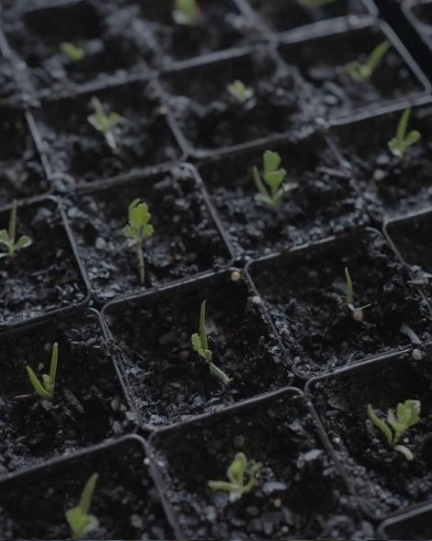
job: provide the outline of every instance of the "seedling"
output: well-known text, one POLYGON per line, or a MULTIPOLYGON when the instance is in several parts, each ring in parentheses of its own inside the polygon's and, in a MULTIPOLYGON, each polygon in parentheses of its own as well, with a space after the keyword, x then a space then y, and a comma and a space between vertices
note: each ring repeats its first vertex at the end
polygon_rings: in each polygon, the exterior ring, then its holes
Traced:
POLYGON ((314 8, 319 8, 335 2, 336 0, 296 0, 299 5, 305 8, 313 9, 314 8))
POLYGON ((349 63, 346 68, 347 72, 355 82, 365 82, 370 79, 389 50, 391 46, 390 41, 386 40, 375 48, 369 56, 365 63, 363 63, 356 61, 349 63))
POLYGON ((175 8, 173 14, 174 21, 178 24, 189 26, 191 27, 199 25, 201 15, 201 11, 199 6, 196 0, 175 0, 175 8))
POLYGON ((410 427, 414 426, 420 422, 421 405, 420 401, 414 400, 408 400, 397 405, 396 414, 390 409, 388 413, 386 422, 380 419, 371 405, 368 405, 368 415, 373 425, 383 433, 386 438, 388 445, 396 451, 402 454, 408 461, 412 461, 414 458, 412 451, 405 446, 398 443, 403 435, 410 427))
POLYGON ((128 241, 129 246, 134 249, 137 257, 139 274, 141 283, 144 284, 145 280, 145 264, 142 246, 144 240, 153 235, 154 231, 154 227, 150 224, 151 216, 148 209, 148 205, 144 203, 138 198, 133 201, 129 206, 128 211, 128 225, 125 226, 122 231, 128 241))
POLYGON ((36 394, 42 398, 48 400, 53 400, 55 394, 56 380, 58 365, 58 345, 56 342, 52 348, 50 367, 49 374, 43 374, 41 382, 33 370, 30 366, 26 367, 27 374, 36 394))
POLYGON ((227 375, 212 362, 213 355, 209 347, 206 326, 206 301, 203 301, 201 305, 199 323, 199 334, 197 333, 193 334, 191 338, 193 350, 208 363, 210 372, 212 375, 220 380, 224 383, 229 384, 232 380, 227 375))
POLYGON ((245 85, 242 81, 236 79, 232 84, 228 85, 227 90, 239 103, 243 105, 249 101, 254 95, 254 91, 250 88, 245 85))
POLYGON ((209 486, 212 490, 219 491, 224 491, 229 493, 229 499, 231 503, 233 503, 241 499, 244 494, 251 492, 257 483, 257 473, 262 468, 262 464, 251 461, 249 463, 244 453, 240 452, 235 455, 234 460, 227 470, 227 476, 230 481, 210 481, 209 486), (245 481, 245 475, 248 474, 249 479, 247 483, 245 481))
POLYGON ((64 42, 60 44, 60 49, 63 55, 70 61, 74 63, 78 63, 82 61, 86 56, 86 52, 83 48, 79 47, 74 44, 70 42, 64 42))
POLYGON ((257 167, 253 167, 253 176, 256 187, 259 193, 256 196, 257 201, 263 202, 277 210, 280 206, 283 198, 286 194, 295 190, 299 187, 297 183, 290 183, 284 184, 287 174, 286 169, 280 169, 281 159, 280 155, 276 152, 266 151, 263 157, 263 165, 264 167, 262 175, 257 167))
POLYGON ((118 148, 115 131, 121 120, 121 116, 114 112, 107 114, 104 109, 103 105, 97 97, 93 97, 90 104, 92 109, 94 110, 94 113, 88 117, 88 122, 105 137, 106 142, 113 152, 117 152, 118 148))
POLYGON ((66 512, 66 518, 71 530, 72 536, 74 540, 84 539, 86 535, 98 528, 99 522, 97 518, 89 513, 95 489, 99 476, 98 474, 93 474, 87 482, 84 488, 78 505, 66 512))
POLYGON ((362 322, 364 318, 364 311, 372 305, 368 304, 357 308, 354 304, 354 300, 355 296, 352 278, 350 272, 348 268, 345 268, 346 292, 346 304, 353 316, 354 320, 358 322, 362 322))
POLYGON ((0 259, 8 257, 13 258, 16 254, 18 252, 28 247, 32 244, 32 240, 27 236, 21 236, 16 241, 17 221, 17 203, 15 200, 12 205, 8 230, 0 230, 0 248, 6 249, 6 253, 0 253, 0 259))
POLYGON ((388 145, 391 152, 397 157, 403 159, 408 148, 418 142, 422 136, 420 132, 416 130, 413 130, 407 133, 409 121, 412 109, 408 108, 403 113, 399 122, 396 134, 396 137, 391 140, 388 145))

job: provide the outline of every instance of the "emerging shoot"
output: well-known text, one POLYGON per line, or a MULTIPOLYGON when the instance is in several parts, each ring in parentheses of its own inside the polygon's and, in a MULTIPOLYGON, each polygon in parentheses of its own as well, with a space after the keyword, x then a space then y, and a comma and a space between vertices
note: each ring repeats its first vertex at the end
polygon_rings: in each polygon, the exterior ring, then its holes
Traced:
POLYGON ((151 216, 148 209, 148 205, 139 199, 135 199, 129 206, 128 211, 128 225, 125 226, 122 231, 128 241, 129 246, 134 249, 137 257, 139 275, 141 283, 144 284, 145 280, 145 265, 142 245, 145 239, 153 235, 154 231, 154 227, 150 224, 151 216))
POLYGON ((421 402, 414 400, 408 400, 397 405, 396 414, 390 409, 388 413, 386 422, 380 419, 371 405, 368 405, 368 415, 373 425, 383 433, 386 438, 388 445, 396 451, 402 454, 408 461, 412 461, 414 458, 413 452, 404 445, 400 445, 399 442, 402 436, 410 427, 414 426, 420 422, 421 402))
POLYGON ((83 490, 79 503, 76 507, 71 509, 66 512, 66 518, 71 530, 73 540, 83 539, 91 532, 98 528, 99 522, 97 518, 89 513, 95 489, 99 476, 98 474, 93 474, 87 482, 83 490))
POLYGON ((319 8, 335 2, 336 0, 296 0, 297 3, 301 6, 305 8, 313 9, 314 8, 319 8))
POLYGON ((115 131, 121 120, 120 115, 114 112, 107 114, 104 109, 102 104, 96 96, 91 99, 91 108, 93 109, 94 113, 88 117, 88 122, 99 132, 104 136, 106 142, 113 152, 117 152, 118 148, 115 131))
POLYGON ((254 91, 250 88, 245 85, 242 81, 236 79, 232 84, 228 85, 227 90, 239 103, 243 105, 249 101, 254 95, 254 91))
POLYGON ((349 63, 346 68, 347 72, 355 82, 366 82, 370 79, 389 50, 391 46, 390 41, 386 40, 374 49, 367 59, 365 63, 363 63, 356 61, 349 63))
POLYGON ((81 48, 70 42, 64 42, 60 44, 60 49, 63 55, 70 61, 74 63, 79 63, 85 58, 86 54, 85 49, 81 48))
POLYGON ((265 151, 263 158, 263 173, 261 174, 257 167, 253 167, 253 176, 256 187, 259 193, 256 196, 257 201, 263 202, 277 210, 280 206, 283 198, 286 194, 295 190, 299 187, 297 183, 288 183, 284 185, 286 179, 287 173, 285 169, 280 169, 281 158, 278 153, 270 151, 265 151))
POLYGON ((345 267, 346 292, 346 304, 352 314, 355 321, 359 322, 363 322, 364 316, 364 311, 372 305, 368 304, 361 307, 356 307, 354 304, 354 296, 355 298, 353 283, 351 275, 349 269, 345 267))
POLYGON ((252 461, 249 463, 244 453, 241 452, 236 454, 234 460, 227 470, 227 476, 230 481, 209 481, 209 487, 215 491, 224 491, 229 493, 229 499, 231 503, 233 503, 241 499, 244 494, 251 492, 257 483, 257 473, 262 467, 262 463, 256 463, 252 461), (245 474, 248 474, 249 479, 246 484, 245 474))
POLYGON ((174 21, 178 24, 189 26, 191 27, 198 26, 199 22, 200 22, 201 12, 200 8, 196 0, 175 0, 175 8, 173 14, 174 21))
POLYGON ((220 380, 224 383, 230 383, 232 380, 220 369, 212 363, 212 352, 209 348, 206 326, 206 301, 203 301, 201 305, 199 323, 199 333, 192 334, 191 340, 194 351, 208 363, 210 372, 212 375, 220 380))
POLYGON ((413 130, 408 133, 408 125, 412 109, 408 108, 403 113, 399 122, 396 134, 396 137, 391 140, 388 145, 391 152, 398 158, 403 159, 408 148, 418 142, 422 136, 419 131, 413 130))
POLYGON ((30 366, 26 367, 27 374, 35 392, 37 395, 46 400, 53 400, 55 394, 56 380, 58 365, 58 345, 56 342, 52 348, 50 367, 49 374, 43 374, 41 382, 30 366))
POLYGON ((0 230, 0 248, 6 249, 6 253, 0 253, 0 259, 8 257, 13 258, 16 254, 16 253, 28 247, 32 244, 32 240, 27 236, 22 236, 16 239, 17 225, 17 202, 14 200, 12 207, 10 217, 8 230, 0 230))

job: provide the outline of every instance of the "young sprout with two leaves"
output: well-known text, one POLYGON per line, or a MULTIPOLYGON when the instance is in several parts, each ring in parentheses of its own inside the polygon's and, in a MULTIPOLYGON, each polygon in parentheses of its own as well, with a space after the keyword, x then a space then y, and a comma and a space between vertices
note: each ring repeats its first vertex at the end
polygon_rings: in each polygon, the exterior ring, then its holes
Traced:
POLYGON ((0 230, 0 248, 6 249, 6 253, 0 253, 0 259, 8 257, 13 258, 16 254, 18 252, 28 247, 32 244, 32 240, 27 236, 22 236, 17 239, 16 237, 17 227, 17 202, 14 200, 12 207, 9 222, 9 226, 8 230, 0 230))
POLYGON ((114 112, 107 114, 101 102, 96 96, 91 99, 90 105, 94 112, 93 114, 88 117, 88 122, 99 132, 103 135, 107 144, 113 152, 118 152, 118 146, 116 136, 116 130, 121 120, 121 116, 114 112))
POLYGON ((87 482, 84 488, 80 498, 79 504, 66 512, 66 519, 70 527, 73 539, 78 540, 85 539, 88 534, 98 528, 99 522, 95 516, 89 514, 94 493, 99 476, 98 474, 93 474, 87 482))
POLYGON ((403 113, 399 122, 396 134, 396 137, 391 140, 388 145, 390 150, 394 156, 403 159, 408 148, 414 145, 420 140, 422 136, 420 132, 416 130, 413 130, 408 133, 408 126, 411 113, 411 109, 407 108, 403 113))
POLYGON ((241 499, 243 495, 252 491, 257 483, 257 474, 262 467, 262 463, 250 462, 249 463, 244 453, 240 452, 235 455, 234 460, 227 470, 227 476, 230 481, 211 481, 208 483, 210 488, 215 491, 224 491, 229 493, 229 499, 231 503, 233 503, 241 499), (248 476, 248 480, 246 483, 246 473, 248 476))
POLYGON ((232 380, 227 375, 212 362, 213 355, 211 350, 209 348, 206 326, 206 301, 203 301, 201 305, 199 323, 199 333, 192 334, 191 340, 194 351, 208 363, 210 372, 214 376, 224 383, 229 384, 232 380))
POLYGON ((46 400, 54 400, 56 381, 58 366, 58 345, 56 342, 52 348, 50 367, 49 374, 43 374, 41 382, 30 365, 26 367, 27 374, 30 381, 36 394, 46 400))
POLYGON ((414 400, 408 400, 403 403, 399 403, 396 409, 396 413, 390 409, 388 413, 386 422, 379 418, 372 405, 368 404, 368 416, 374 426, 383 433, 389 446, 396 451, 402 454, 408 461, 412 461, 414 458, 412 451, 404 445, 400 445, 399 442, 404 433, 410 428, 416 425, 420 422, 421 405, 420 401, 414 400))
POLYGON ((359 322, 363 322, 364 318, 364 311, 372 305, 368 304, 360 307, 356 307, 354 303, 355 296, 354 292, 354 288, 352 279, 351 274, 348 268, 346 266, 345 270, 346 292, 346 305, 351 312, 355 321, 359 322))
POLYGON ((142 245, 145 240, 154 234, 154 227, 150 224, 151 216, 148 209, 148 205, 137 198, 129 205, 128 212, 128 225, 125 226, 122 231, 128 241, 129 246, 134 249, 137 257, 139 275, 141 283, 144 284, 145 280, 145 264, 142 245))
POLYGON ((175 0, 175 8, 173 12, 173 16, 175 23, 183 25, 193 27, 199 25, 201 15, 201 11, 199 6, 196 0, 175 0))
POLYGON ((253 89, 246 86, 245 83, 240 80, 235 80, 232 84, 228 85, 227 89, 230 94, 242 105, 246 104, 249 100, 253 98, 254 94, 253 89))
POLYGON ((263 164, 264 168, 262 174, 257 167, 253 167, 253 176, 256 187, 259 193, 256 196, 257 201, 262 202, 274 208, 275 210, 279 208, 284 196, 298 188, 298 183, 284 183, 288 174, 285 169, 280 169, 281 161, 280 155, 276 152, 270 151, 265 151, 263 158, 263 164))
POLYGON ((386 40, 375 48, 364 63, 357 61, 352 62, 347 65, 346 70, 352 79, 357 82, 367 82, 372 76, 391 47, 390 41, 386 40))
POLYGON ((77 46, 73 43, 69 42, 64 42, 60 44, 60 49, 62 53, 70 62, 77 63, 81 62, 86 56, 86 51, 82 48, 77 46))

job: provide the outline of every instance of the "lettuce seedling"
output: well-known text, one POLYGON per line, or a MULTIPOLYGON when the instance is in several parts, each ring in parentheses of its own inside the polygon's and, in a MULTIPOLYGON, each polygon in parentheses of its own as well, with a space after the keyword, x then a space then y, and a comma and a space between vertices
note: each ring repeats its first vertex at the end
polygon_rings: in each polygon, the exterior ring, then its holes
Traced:
POLYGON ((262 175, 257 167, 253 167, 253 176, 256 187, 259 193, 256 196, 257 201, 263 202, 277 210, 280 206, 283 198, 286 194, 295 190, 299 187, 297 183, 288 183, 284 184, 287 174, 286 169, 280 169, 281 159, 280 155, 276 152, 266 151, 263 157, 263 165, 264 167, 262 175))
POLYGON ((229 493, 229 499, 231 503, 233 503, 241 499, 244 494, 251 492, 257 483, 257 474, 262 467, 262 463, 257 463, 252 461, 249 463, 244 453, 240 452, 235 455, 234 460, 227 470, 227 476, 230 481, 210 481, 208 484, 211 489, 217 491, 224 491, 229 493), (247 483, 245 481, 246 474, 248 474, 249 479, 247 483))
POLYGON ((113 152, 117 152, 118 148, 115 131, 121 120, 121 116, 114 112, 107 114, 104 109, 102 104, 97 97, 93 97, 90 104, 92 109, 94 110, 94 113, 88 117, 88 122, 98 131, 103 135, 108 145, 113 152))
POLYGON ((142 246, 144 240, 148 238, 154 234, 154 227, 150 224, 151 216, 148 209, 148 205, 144 203, 138 198, 133 201, 129 206, 128 211, 128 225, 125 226, 122 231, 128 241, 129 246, 134 249, 137 257, 139 274, 141 283, 144 284, 145 280, 145 264, 142 246))
POLYGON ((362 322, 364 318, 364 311, 372 305, 368 304, 357 308, 354 304, 354 296, 355 298, 353 283, 351 275, 349 269, 345 267, 346 292, 346 304, 353 316, 354 320, 358 322, 362 322))
POLYGON ((98 528, 99 522, 97 518, 89 513, 95 489, 99 476, 98 474, 93 474, 87 482, 84 488, 78 505, 66 512, 66 518, 71 530, 73 540, 84 539, 86 535, 98 528))
POLYGON ((199 6, 196 0, 175 0, 175 8, 173 14, 174 21, 178 24, 189 26, 191 27, 199 25, 201 15, 201 11, 199 6))
POLYGON ((249 101, 254 95, 254 91, 250 88, 245 85, 242 81, 236 79, 232 84, 228 85, 227 90, 239 103, 243 105, 249 101))
POLYGON ((22 236, 16 239, 17 223, 17 203, 15 200, 12 205, 8 230, 0 230, 0 248, 6 249, 6 253, 0 253, 0 259, 8 257, 14 257, 16 253, 32 245, 32 240, 27 236, 22 236))
POLYGON ((369 56, 365 63, 357 61, 352 62, 347 65, 346 70, 353 80, 357 82, 365 82, 369 80, 391 47, 390 41, 386 40, 375 48, 369 56))
POLYGON ((79 47, 74 44, 70 42, 64 42, 60 44, 60 49, 63 55, 70 61, 74 63, 80 62, 86 57, 86 52, 83 48, 79 47))
POLYGON ((335 2, 336 0, 296 0, 299 5, 305 8, 313 9, 314 8, 319 8, 335 2))
POLYGON ((407 133, 409 121, 412 109, 408 108, 403 113, 399 122, 397 130, 396 137, 391 140, 388 145, 391 152, 397 157, 403 159, 408 148, 418 142, 422 136, 420 132, 416 130, 413 130, 407 133))
POLYGON ((49 374, 43 374, 41 382, 33 370, 30 366, 26 367, 27 374, 36 394, 42 398, 48 400, 53 400, 55 395, 56 379, 58 367, 58 345, 56 342, 52 348, 50 367, 49 374))
POLYGON ((396 451, 402 454, 408 461, 412 461, 414 458, 413 452, 404 445, 399 445, 400 438, 410 427, 414 426, 420 422, 421 402, 416 400, 408 400, 397 405, 396 414, 390 409, 388 413, 386 422, 380 419, 370 403, 367 410, 369 418, 374 426, 383 433, 387 441, 388 445, 396 451))
POLYGON ((229 384, 232 380, 227 375, 212 362, 213 355, 211 350, 209 348, 206 326, 206 301, 203 301, 201 305, 199 323, 199 333, 192 334, 191 340, 194 351, 208 363, 210 372, 214 376, 223 382, 229 384))

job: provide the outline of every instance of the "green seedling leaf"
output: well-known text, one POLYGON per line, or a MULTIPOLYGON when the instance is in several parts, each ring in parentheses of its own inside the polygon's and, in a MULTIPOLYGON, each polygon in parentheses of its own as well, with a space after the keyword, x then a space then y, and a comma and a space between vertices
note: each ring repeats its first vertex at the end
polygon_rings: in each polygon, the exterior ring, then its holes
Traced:
POLYGON ((27 236, 22 236, 16 239, 17 225, 17 203, 15 200, 12 205, 8 230, 0 230, 0 249, 4 249, 5 253, 0 253, 0 259, 9 257, 11 258, 15 256, 17 252, 28 247, 32 244, 32 240, 27 236))
POLYGON ((396 135, 388 144, 389 148, 393 155, 401 159, 403 159, 409 147, 413 146, 420 140, 422 136, 420 132, 416 130, 411 131, 407 134, 409 121, 412 109, 408 108, 403 113, 399 122, 396 135))
POLYGON ((354 61, 347 65, 346 70, 353 80, 357 82, 365 82, 370 79, 389 50, 391 46, 390 42, 387 39, 376 47, 369 56, 365 63, 354 61))
POLYGON ((175 0, 175 8, 173 14, 174 21, 178 24, 184 25, 192 27, 199 25, 201 17, 201 11, 199 6, 196 0, 175 0))
POLYGON ((90 105, 94 112, 93 114, 88 117, 88 122, 99 132, 104 136, 106 142, 113 152, 117 152, 118 148, 115 131, 121 120, 120 115, 114 112, 107 114, 104 109, 102 104, 96 96, 91 99, 90 105))
POLYGON ((55 395, 56 380, 58 367, 58 345, 56 342, 52 348, 51 360, 50 365, 50 370, 49 374, 43 374, 41 382, 30 365, 26 367, 27 374, 30 382, 31 383, 36 394, 46 400, 53 400, 55 395))
POLYGON ((85 58, 86 54, 85 49, 81 48, 70 42, 64 42, 60 44, 60 49, 63 55, 70 61, 74 63, 79 63, 85 58))
POLYGON ((364 311, 370 307, 371 307, 371 303, 357 308, 354 304, 354 299, 355 295, 354 292, 354 288, 352 278, 349 270, 346 266, 345 270, 346 292, 346 305, 351 312, 355 321, 359 322, 363 322, 364 318, 364 311))
POLYGON ((79 504, 66 512, 66 518, 71 530, 72 536, 74 540, 84 539, 86 535, 98 528, 99 524, 97 518, 90 514, 89 514, 94 493, 99 476, 98 474, 93 474, 87 482, 82 492, 79 504))
POLYGON ((254 91, 250 88, 245 85, 242 81, 236 79, 232 84, 228 85, 227 90, 239 103, 243 105, 251 99, 254 95, 254 91))

